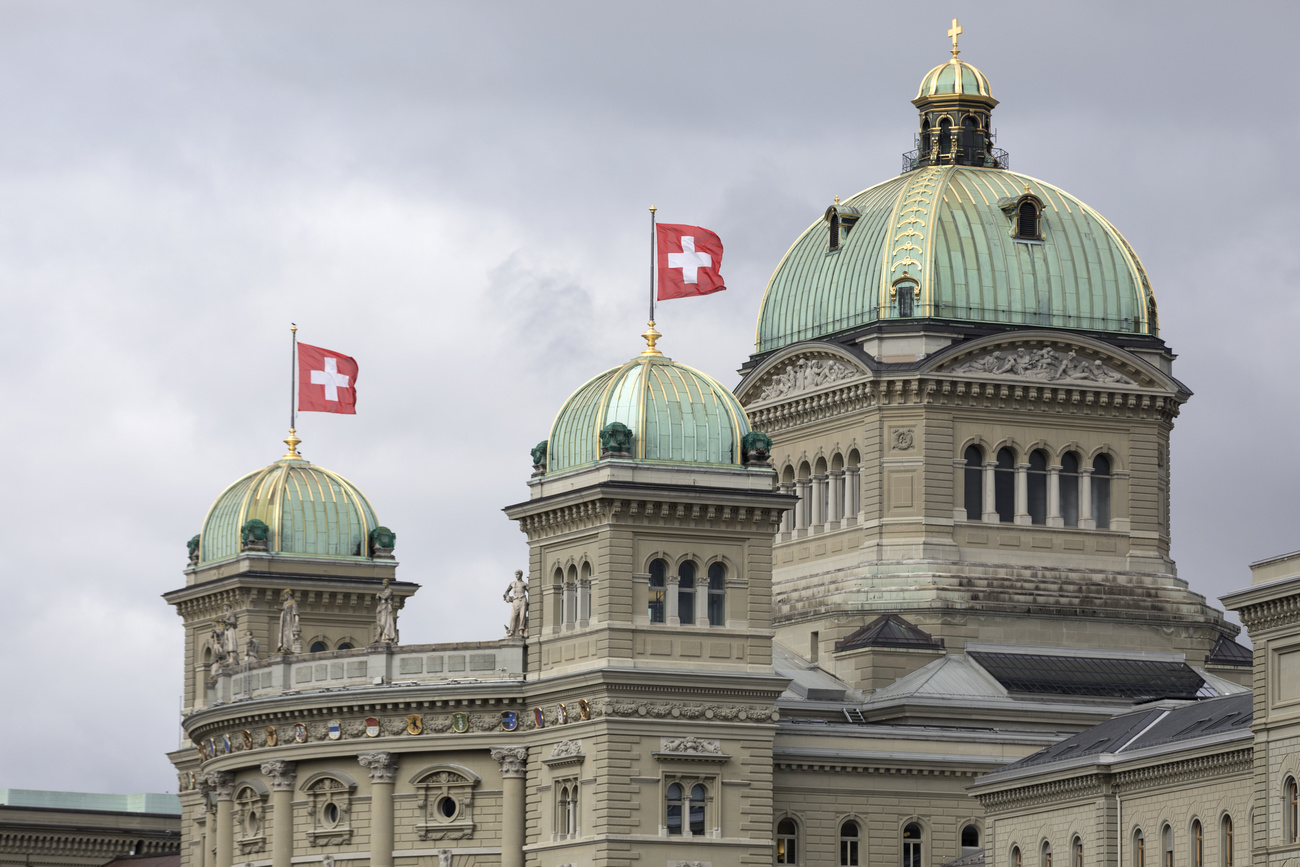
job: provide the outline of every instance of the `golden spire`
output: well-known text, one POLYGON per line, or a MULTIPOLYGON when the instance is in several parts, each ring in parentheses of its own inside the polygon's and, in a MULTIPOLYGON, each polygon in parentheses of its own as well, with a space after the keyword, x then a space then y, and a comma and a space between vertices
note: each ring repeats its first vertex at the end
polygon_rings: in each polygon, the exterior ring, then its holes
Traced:
POLYGON ((296 432, 294 428, 289 428, 289 437, 282 441, 288 446, 288 450, 282 459, 294 459, 301 460, 301 457, 296 450, 297 445, 301 443, 300 439, 296 437, 296 432))
POLYGON ((662 357, 662 353, 656 347, 657 340, 662 336, 655 328, 655 324, 654 320, 650 320, 648 324, 648 329, 641 335, 646 341, 648 345, 646 349, 641 353, 641 357, 662 357))
POLYGON ((958 18, 952 19, 952 27, 947 31, 947 35, 952 39, 952 47, 951 52, 954 59, 959 55, 958 41, 959 37, 963 32, 963 28, 959 27, 958 18))

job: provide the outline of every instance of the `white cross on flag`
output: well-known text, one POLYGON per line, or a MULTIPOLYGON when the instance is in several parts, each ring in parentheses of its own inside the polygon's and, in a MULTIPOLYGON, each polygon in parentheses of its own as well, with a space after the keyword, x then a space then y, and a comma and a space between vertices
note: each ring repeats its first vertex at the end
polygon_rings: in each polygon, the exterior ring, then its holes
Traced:
POLYGON ((357 362, 351 357, 329 350, 298 342, 298 410, 350 414, 355 414, 356 392, 355 387, 358 371, 357 362))
POLYGON ((724 247, 715 233, 699 227, 680 224, 657 224, 658 272, 657 300, 661 300, 709 294, 726 289, 719 271, 724 247))

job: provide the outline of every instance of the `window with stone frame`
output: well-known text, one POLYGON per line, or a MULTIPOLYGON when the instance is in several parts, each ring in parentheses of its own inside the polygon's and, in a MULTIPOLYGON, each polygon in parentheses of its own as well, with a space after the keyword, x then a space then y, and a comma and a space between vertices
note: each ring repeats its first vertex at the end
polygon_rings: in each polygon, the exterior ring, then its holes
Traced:
POLYGON ((236 790, 233 817, 235 828, 235 843, 241 854, 246 855, 265 851, 266 843, 265 829, 266 805, 269 792, 263 787, 259 788, 249 784, 243 784, 236 790))
POLYGON ((794 819, 787 817, 777 822, 776 829, 776 852, 775 863, 782 865, 797 865, 799 844, 798 837, 798 825, 794 819))
POLYGON ((419 800, 419 822, 417 829, 421 840, 453 840, 471 838, 476 827, 473 818, 474 790, 479 778, 466 769, 450 766, 442 766, 423 772, 415 779, 414 784, 419 800))
POLYGON ((1284 786, 1284 832, 1286 842, 1292 844, 1300 841, 1300 787, 1294 777, 1288 777, 1284 786))
POLYGON ((901 859, 902 867, 921 867, 922 862, 923 840, 922 830, 919 824, 912 821, 903 828, 901 859))
POLYGON ((859 867, 860 861, 861 827, 859 822, 854 819, 848 819, 841 823, 839 831, 839 867, 859 867))
POLYGON ((310 845, 337 845, 350 842, 353 831, 351 825, 352 808, 351 801, 357 784, 345 775, 319 774, 303 784, 307 795, 310 824, 307 834, 310 845))
POLYGON ((717 816, 714 803, 714 793, 716 789, 716 781, 713 777, 677 775, 668 775, 663 778, 664 806, 664 826, 667 836, 697 837, 716 836, 717 816))
POLYGON ((1220 845, 1221 849, 1221 867, 1234 867, 1233 824, 1230 815, 1226 814, 1221 819, 1220 845))
POLYGON ((1134 831, 1133 844, 1133 867, 1145 867, 1145 839, 1144 834, 1140 828, 1134 831))
POLYGON ((554 782, 553 789, 555 800, 555 839, 560 840, 576 839, 579 835, 579 780, 575 777, 558 779, 554 782))

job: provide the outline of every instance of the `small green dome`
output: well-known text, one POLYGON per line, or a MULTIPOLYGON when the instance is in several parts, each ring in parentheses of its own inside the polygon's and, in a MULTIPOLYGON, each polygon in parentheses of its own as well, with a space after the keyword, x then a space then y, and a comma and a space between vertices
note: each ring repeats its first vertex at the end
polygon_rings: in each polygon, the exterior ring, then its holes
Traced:
POLYGON ((935 67, 924 77, 918 90, 916 101, 920 101, 935 97, 958 95, 992 98, 991 87, 986 76, 975 67, 954 57, 945 63, 935 67))
POLYGON ((230 485, 215 501, 203 523, 199 546, 200 564, 234 557, 241 552, 241 530, 247 521, 260 520, 268 526, 267 553, 300 556, 363 559, 369 556, 369 534, 379 526, 372 506, 360 490, 344 478, 294 455, 288 456, 264 468, 251 472, 230 485))
POLYGON ((882 322, 922 318, 1137 334, 1157 335, 1156 304, 1143 265, 1119 231, 1093 209, 1061 189, 1033 178, 1002 169, 949 165, 917 169, 868 189, 838 204, 797 239, 775 270, 765 292, 756 329, 756 352, 762 353, 803 341, 882 322), (1028 199, 1039 209, 1034 239, 1026 241, 1015 234, 1017 208, 1028 199), (832 210, 841 215, 842 240, 834 251, 828 247, 832 210))
POLYGON ((648 349, 655 354, 645 354, 593 378, 574 392, 562 406, 551 428, 546 457, 548 474, 594 463, 601 457, 601 431, 616 422, 626 426, 632 436, 629 458, 648 462, 741 465, 742 438, 750 431, 747 416, 732 392, 710 377, 648 349))

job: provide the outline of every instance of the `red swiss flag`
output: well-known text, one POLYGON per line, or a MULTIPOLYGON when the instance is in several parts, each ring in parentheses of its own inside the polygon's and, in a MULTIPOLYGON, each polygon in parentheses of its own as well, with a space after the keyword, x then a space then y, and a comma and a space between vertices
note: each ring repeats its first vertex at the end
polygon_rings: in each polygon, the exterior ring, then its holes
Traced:
POLYGON ((355 414, 356 395, 355 384, 358 373, 358 364, 353 358, 333 351, 298 342, 298 411, 310 411, 355 414))
POLYGON ((661 300, 709 294, 726 289, 720 273, 723 246, 716 233, 700 227, 680 224, 657 224, 658 276, 657 299, 661 300))

